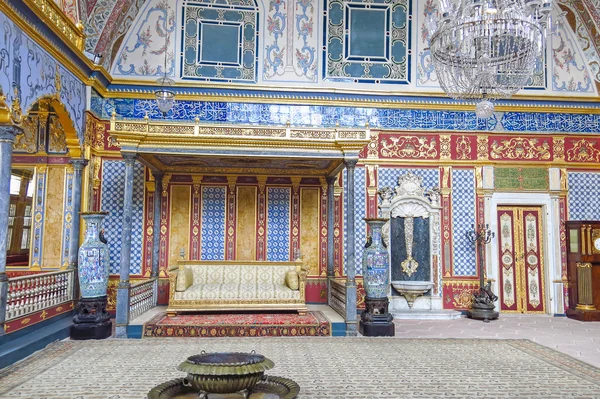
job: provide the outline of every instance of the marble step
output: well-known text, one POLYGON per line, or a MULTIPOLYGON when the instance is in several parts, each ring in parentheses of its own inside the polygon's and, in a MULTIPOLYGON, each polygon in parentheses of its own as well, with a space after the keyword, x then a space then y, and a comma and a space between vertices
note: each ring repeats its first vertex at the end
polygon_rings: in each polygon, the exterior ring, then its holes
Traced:
POLYGON ((390 312, 394 317, 395 320, 451 320, 460 318, 462 314, 458 311, 452 310, 434 310, 412 309, 405 309, 401 310, 395 310, 390 312))

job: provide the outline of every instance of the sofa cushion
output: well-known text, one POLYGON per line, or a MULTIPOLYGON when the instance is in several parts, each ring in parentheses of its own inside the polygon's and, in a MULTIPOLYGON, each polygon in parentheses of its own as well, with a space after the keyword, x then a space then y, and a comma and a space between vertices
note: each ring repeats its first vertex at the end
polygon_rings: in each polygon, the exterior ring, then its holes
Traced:
POLYGON ((298 290, 299 288, 299 278, 298 274, 295 270, 291 270, 286 273, 286 275, 285 280, 288 287, 293 290, 298 290))
POLYGON ((192 270, 194 284, 253 284, 257 283, 264 284, 268 284, 285 285, 285 277, 287 272, 291 270, 296 270, 295 265, 254 265, 250 264, 246 265, 203 265, 201 266, 189 265, 184 266, 192 270))
POLYGON ((176 291, 178 292, 182 292, 184 291, 193 284, 193 274, 191 269, 183 269, 178 272, 176 284, 176 291))
POLYGON ((299 291, 292 290, 284 285, 264 283, 253 284, 220 283, 222 284, 194 284, 183 292, 175 292, 175 300, 191 300, 214 299, 230 300, 253 299, 300 299, 300 295, 299 291))

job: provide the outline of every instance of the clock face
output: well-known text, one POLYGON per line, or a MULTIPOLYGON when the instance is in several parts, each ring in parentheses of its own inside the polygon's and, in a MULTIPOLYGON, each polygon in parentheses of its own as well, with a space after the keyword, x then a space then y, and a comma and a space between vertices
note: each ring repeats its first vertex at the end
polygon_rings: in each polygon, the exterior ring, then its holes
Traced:
POLYGON ((597 251, 600 251, 600 237, 594 240, 594 246, 597 251))

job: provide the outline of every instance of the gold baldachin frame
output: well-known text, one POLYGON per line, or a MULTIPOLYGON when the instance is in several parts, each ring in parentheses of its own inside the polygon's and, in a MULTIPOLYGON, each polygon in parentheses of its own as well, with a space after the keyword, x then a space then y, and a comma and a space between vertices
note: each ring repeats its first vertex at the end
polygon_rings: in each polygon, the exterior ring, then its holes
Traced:
MULTIPOLYGON (((321 159, 330 161, 329 167, 320 171, 298 170, 303 174, 328 174, 334 171, 346 156, 357 157, 359 152, 370 142, 370 130, 367 125, 364 130, 335 128, 329 129, 318 129, 264 126, 200 125, 198 120, 194 123, 152 122, 147 118, 143 121, 118 121, 113 115, 109 132, 118 142, 124 152, 137 152, 156 168, 165 171, 180 172, 203 173, 213 170, 200 167, 179 167, 171 170, 169 166, 162 165, 154 156, 158 154, 180 156, 220 156, 218 151, 235 149, 246 152, 244 156, 257 158, 276 157, 299 160, 313 160, 315 151, 322 155, 321 159), (253 149, 257 154, 248 153, 253 149)), ((270 169, 269 173, 282 174, 289 174, 291 170, 270 169)), ((239 173, 239 170, 223 168, 220 173, 239 173)), ((251 170, 252 173, 262 173, 262 170, 251 170)))

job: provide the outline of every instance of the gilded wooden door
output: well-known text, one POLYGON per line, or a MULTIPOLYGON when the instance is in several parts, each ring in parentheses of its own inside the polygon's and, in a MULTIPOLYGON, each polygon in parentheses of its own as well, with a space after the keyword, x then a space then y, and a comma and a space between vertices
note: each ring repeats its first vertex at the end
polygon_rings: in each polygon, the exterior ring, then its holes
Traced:
POLYGON ((542 207, 499 206, 498 208, 500 283, 500 308, 502 312, 525 313, 545 313, 544 266, 542 207))

